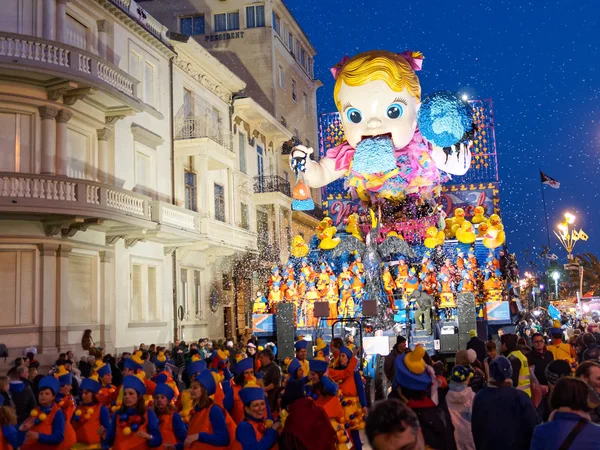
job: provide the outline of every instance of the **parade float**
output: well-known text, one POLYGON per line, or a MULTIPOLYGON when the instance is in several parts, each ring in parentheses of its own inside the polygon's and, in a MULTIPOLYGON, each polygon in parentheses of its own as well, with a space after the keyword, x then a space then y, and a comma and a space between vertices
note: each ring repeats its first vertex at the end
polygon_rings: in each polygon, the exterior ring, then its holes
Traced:
POLYGON ((396 335, 416 327, 425 329, 421 334, 412 332, 413 342, 424 336, 429 350, 444 329, 460 327, 458 297, 471 298, 472 319, 464 333, 475 327, 474 320, 503 322, 507 320, 510 281, 516 277, 514 260, 506 253, 504 228, 500 216, 498 193, 498 178, 491 101, 467 100, 445 91, 422 98, 417 72, 422 68, 423 56, 417 52, 396 53, 373 51, 342 59, 331 71, 335 79, 334 98, 339 112, 322 115, 320 127, 320 158, 312 160, 313 149, 298 145, 290 154, 290 165, 297 175, 292 208, 304 210, 312 208, 309 188, 322 188, 323 207, 327 214, 308 243, 301 235, 293 238, 289 261, 282 267, 273 267, 271 276, 260 290, 254 303, 254 333, 260 336, 274 335, 274 319, 279 303, 293 303, 294 325, 303 336, 332 336, 327 329, 338 319, 357 319, 367 333, 396 335), (315 305, 328 303, 328 315, 315 314, 315 305), (377 307, 366 315, 362 307, 374 301, 377 307))

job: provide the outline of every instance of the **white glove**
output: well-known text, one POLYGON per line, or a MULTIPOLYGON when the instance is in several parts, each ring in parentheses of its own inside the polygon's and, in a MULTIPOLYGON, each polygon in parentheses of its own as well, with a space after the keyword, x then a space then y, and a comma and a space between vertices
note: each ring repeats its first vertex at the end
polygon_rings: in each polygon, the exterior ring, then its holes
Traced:
POLYGON ((437 168, 452 175, 462 176, 469 170, 471 163, 471 153, 469 149, 469 142, 459 144, 458 148, 453 145, 452 147, 452 154, 446 155, 443 148, 434 145, 431 156, 436 165, 437 168), (456 153, 459 149, 460 153, 458 158, 456 157, 456 153))

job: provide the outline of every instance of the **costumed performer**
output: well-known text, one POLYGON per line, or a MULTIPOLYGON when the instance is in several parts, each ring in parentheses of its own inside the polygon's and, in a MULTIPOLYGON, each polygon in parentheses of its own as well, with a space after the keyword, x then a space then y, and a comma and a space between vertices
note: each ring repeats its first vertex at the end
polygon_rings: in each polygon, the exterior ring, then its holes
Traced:
POLYGON ((187 436, 187 429, 179 413, 177 413, 173 404, 175 393, 171 386, 165 383, 157 383, 154 394, 154 411, 157 416, 159 423, 159 428, 162 438, 162 444, 164 448, 169 448, 173 450, 178 446, 182 446, 187 436))
POLYGON ((82 401, 75 411, 71 421, 74 430, 76 435, 76 443, 72 449, 84 449, 88 450, 101 448, 101 436, 104 436, 110 425, 110 413, 107 407, 99 401, 97 395, 101 388, 96 376, 94 374, 92 377, 86 378, 81 382, 81 397, 82 401))
POLYGON ((245 387, 239 391, 239 396, 243 405, 245 414, 244 418, 238 425, 236 429, 236 441, 240 445, 242 450, 264 450, 277 449, 277 441, 282 424, 278 421, 274 422, 265 418, 267 413, 267 405, 265 395, 263 389, 252 380, 247 383, 245 387))

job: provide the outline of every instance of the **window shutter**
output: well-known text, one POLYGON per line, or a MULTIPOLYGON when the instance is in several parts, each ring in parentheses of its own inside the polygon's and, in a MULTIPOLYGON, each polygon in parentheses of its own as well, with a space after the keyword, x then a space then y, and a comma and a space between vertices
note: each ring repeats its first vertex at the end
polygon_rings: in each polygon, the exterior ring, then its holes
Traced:
POLYGON ((158 300, 158 290, 157 285, 158 281, 157 276, 157 268, 148 266, 148 297, 147 301, 148 305, 148 319, 155 321, 160 319, 158 300))

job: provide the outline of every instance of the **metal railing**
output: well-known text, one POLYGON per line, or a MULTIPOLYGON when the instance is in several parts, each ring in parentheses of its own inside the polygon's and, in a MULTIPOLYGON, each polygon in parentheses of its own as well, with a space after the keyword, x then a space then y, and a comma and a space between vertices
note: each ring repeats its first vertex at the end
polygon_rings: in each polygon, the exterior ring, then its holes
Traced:
POLYGON ((207 138, 217 143, 229 151, 233 149, 231 133, 223 127, 220 123, 216 123, 208 117, 204 116, 193 116, 191 117, 177 117, 175 121, 175 139, 190 139, 207 138))
POLYGON ((254 177, 254 193, 260 193, 279 192, 291 198, 291 190, 290 183, 281 177, 273 175, 263 176, 254 177))

